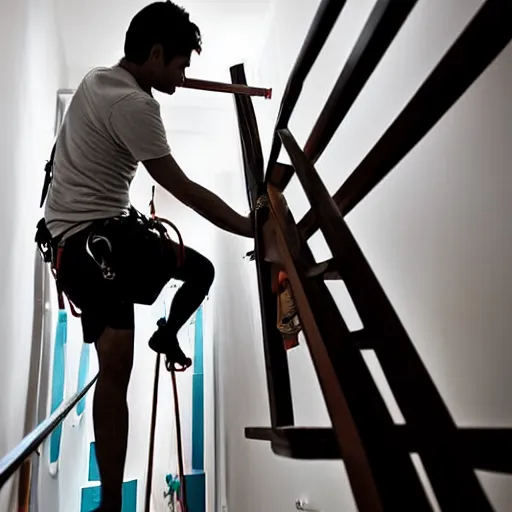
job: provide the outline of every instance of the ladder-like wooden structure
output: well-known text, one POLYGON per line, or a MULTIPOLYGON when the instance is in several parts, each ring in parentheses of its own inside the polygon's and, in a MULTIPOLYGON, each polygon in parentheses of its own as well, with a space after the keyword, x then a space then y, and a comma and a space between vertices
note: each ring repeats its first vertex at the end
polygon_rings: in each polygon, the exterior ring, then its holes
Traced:
MULTIPOLYGON (((275 454, 300 459, 343 459, 357 505, 361 511, 424 511, 433 509, 409 454, 419 454, 441 510, 493 510, 475 474, 475 469, 512 473, 512 431, 507 429, 474 429, 457 427, 442 398, 343 217, 361 201, 427 133, 508 44, 512 36, 512 2, 508 0, 487 0, 400 114, 332 198, 327 191, 314 166, 415 5, 417 0, 378 0, 321 113, 304 148, 299 147, 287 125, 301 92, 302 86, 346 2, 342 0, 322 0, 290 76, 282 102, 266 173, 254 110, 249 96, 235 97, 249 203, 253 210, 259 197, 267 196, 270 212, 257 209, 255 251, 261 309, 271 426, 246 428, 246 438, 269 441, 275 454), (286 349, 276 325, 276 299, 271 288, 271 265, 264 260, 262 225, 269 217, 276 230, 279 248, 292 286, 304 332, 332 422, 332 428, 310 428, 295 426, 286 349), (328 262, 329 275, 343 280, 364 326, 359 332, 350 332, 325 284, 324 273, 311 278, 311 269, 320 269, 305 241, 320 228, 334 258, 328 262), (360 351, 373 348, 404 418, 405 425, 395 425, 360 351), (282 194, 295 172, 298 177, 312 208, 297 225, 282 194), (282 145, 288 151, 292 165, 277 162, 282 145)), ((232 83, 247 84, 242 64, 231 68, 232 83)))

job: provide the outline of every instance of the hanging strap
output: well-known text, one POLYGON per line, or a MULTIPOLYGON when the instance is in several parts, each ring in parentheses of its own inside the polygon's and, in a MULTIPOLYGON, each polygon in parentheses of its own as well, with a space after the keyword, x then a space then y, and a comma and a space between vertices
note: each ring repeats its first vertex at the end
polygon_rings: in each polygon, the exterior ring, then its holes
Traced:
POLYGON ((156 359, 154 377, 153 396, 150 431, 149 451, 148 458, 147 475, 145 495, 145 499, 144 512, 150 512, 150 507, 153 476, 154 452, 155 443, 156 423, 157 416, 158 396, 159 375, 160 369, 160 360, 161 356, 158 352, 156 359))
POLYGON ((54 144, 51 154, 50 159, 45 166, 45 176, 41 196, 40 204, 40 208, 42 207, 45 201, 49 188, 51 182, 53 178, 53 167, 56 148, 56 144, 54 144))
MULTIPOLYGON (((56 283, 58 302, 59 310, 65 309, 64 297, 65 293, 62 289, 58 277, 58 272, 60 267, 63 249, 63 247, 58 247, 56 257, 55 266, 51 269, 56 283)), ((76 318, 81 318, 81 313, 79 313, 73 303, 66 294, 70 308, 71 314, 76 318)))
POLYGON ((174 230, 178 238, 179 244, 179 252, 177 262, 177 266, 179 267, 183 264, 185 256, 185 248, 183 240, 181 234, 175 224, 167 219, 156 216, 156 210, 154 197, 155 195, 155 187, 153 184, 152 189, 152 196, 149 204, 151 220, 162 223, 162 224, 166 224, 174 230))

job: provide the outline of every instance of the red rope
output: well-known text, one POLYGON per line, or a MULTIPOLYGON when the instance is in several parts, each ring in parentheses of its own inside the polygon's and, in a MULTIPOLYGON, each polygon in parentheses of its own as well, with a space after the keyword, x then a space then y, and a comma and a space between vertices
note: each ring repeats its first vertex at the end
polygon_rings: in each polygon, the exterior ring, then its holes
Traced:
POLYGON ((152 409, 150 431, 150 437, 148 459, 146 487, 144 512, 150 512, 150 506, 153 476, 154 455, 156 424, 158 400, 158 389, 161 355, 157 354, 155 366, 154 380, 152 409))
POLYGON ((185 477, 184 473, 183 452, 181 433, 181 427, 179 403, 175 370, 171 370, 171 375, 173 388, 173 392, 175 412, 176 431, 177 437, 178 461, 179 468, 180 490, 180 496, 179 501, 181 506, 182 512, 187 512, 187 499, 185 477))
POLYGON ((170 226, 174 230, 177 235, 179 243, 179 250, 178 259, 177 263, 178 267, 182 265, 184 261, 185 257, 185 246, 181 234, 176 226, 172 222, 167 219, 160 217, 154 217, 154 220, 170 226))
POLYGON ((150 215, 153 220, 165 224, 169 226, 174 230, 177 235, 179 243, 179 251, 177 265, 179 267, 183 264, 185 257, 185 248, 183 240, 181 234, 175 224, 167 219, 156 216, 156 210, 154 198, 155 194, 155 185, 152 188, 152 197, 149 204, 150 211, 150 215))

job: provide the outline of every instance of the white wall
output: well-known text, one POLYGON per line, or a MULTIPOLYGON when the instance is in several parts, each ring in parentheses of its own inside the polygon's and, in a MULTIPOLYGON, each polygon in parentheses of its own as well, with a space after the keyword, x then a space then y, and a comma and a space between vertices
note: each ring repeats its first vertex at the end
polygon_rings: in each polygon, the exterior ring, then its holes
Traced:
MULTIPOLYGON (((512 180, 510 174, 512 118, 510 87, 512 76, 512 46, 508 46, 467 93, 369 197, 346 218, 459 426, 512 426, 509 369, 512 362, 512 349, 509 342, 512 236, 510 228, 512 180)), ((254 266, 240 260, 246 249, 244 242, 221 234, 218 249, 222 262, 218 267, 216 340, 219 399, 219 452, 222 456, 218 510, 224 505, 234 512, 284 512, 294 510, 294 500, 304 492, 324 512, 356 509, 341 462, 296 462, 274 456, 265 442, 244 440, 244 426, 270 426, 254 266)), ((483 2, 479 0, 458 1, 420 0, 405 26, 372 77, 317 167, 332 193, 353 170, 408 101, 483 2)), ((255 103, 266 155, 284 85, 319 1, 275 0, 273 25, 259 63, 248 63, 249 81, 274 87, 274 101, 255 103)), ((289 127, 303 145, 375 1, 350 0, 309 79, 289 127)), ((290 365, 297 425, 328 425, 327 413, 305 343, 290 353, 290 365)), ((509 477, 478 473, 497 510, 510 510, 512 495, 509 477)), ((309 208, 296 178, 285 194, 297 220, 309 208)), ((318 257, 329 255, 321 236, 315 236, 310 245, 318 257)), ((231 178, 232 193, 243 201, 246 196, 242 185, 231 178)), ((339 304, 344 307, 340 288, 332 287, 339 304)))
MULTIPOLYGON (((0 152, 2 156, 0 198, 0 231, 2 238, 0 253, 1 290, 0 297, 0 343, 2 355, 0 362, 0 455, 4 454, 18 443, 23 436, 31 338, 34 256, 35 246, 34 242, 35 226, 39 218, 38 206, 44 166, 51 148, 55 115, 56 91, 65 81, 62 55, 56 29, 53 0, 23 0, 18 2, 2 3, 0 7, 0 42, 2 49, 0 60, 3 71, 0 87, 0 152)), ((0 510, 12 510, 11 485, 5 487, 0 496, 0 510)))

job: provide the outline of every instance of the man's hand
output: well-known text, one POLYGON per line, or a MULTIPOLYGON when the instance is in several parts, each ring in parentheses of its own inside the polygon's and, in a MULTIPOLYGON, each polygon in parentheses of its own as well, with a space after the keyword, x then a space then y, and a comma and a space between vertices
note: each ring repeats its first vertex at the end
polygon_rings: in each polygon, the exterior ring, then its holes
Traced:
POLYGON ((154 180, 180 201, 220 228, 232 233, 249 238, 253 238, 253 224, 252 220, 237 213, 216 195, 195 182, 189 180, 171 155, 160 158, 142 162, 154 180))

